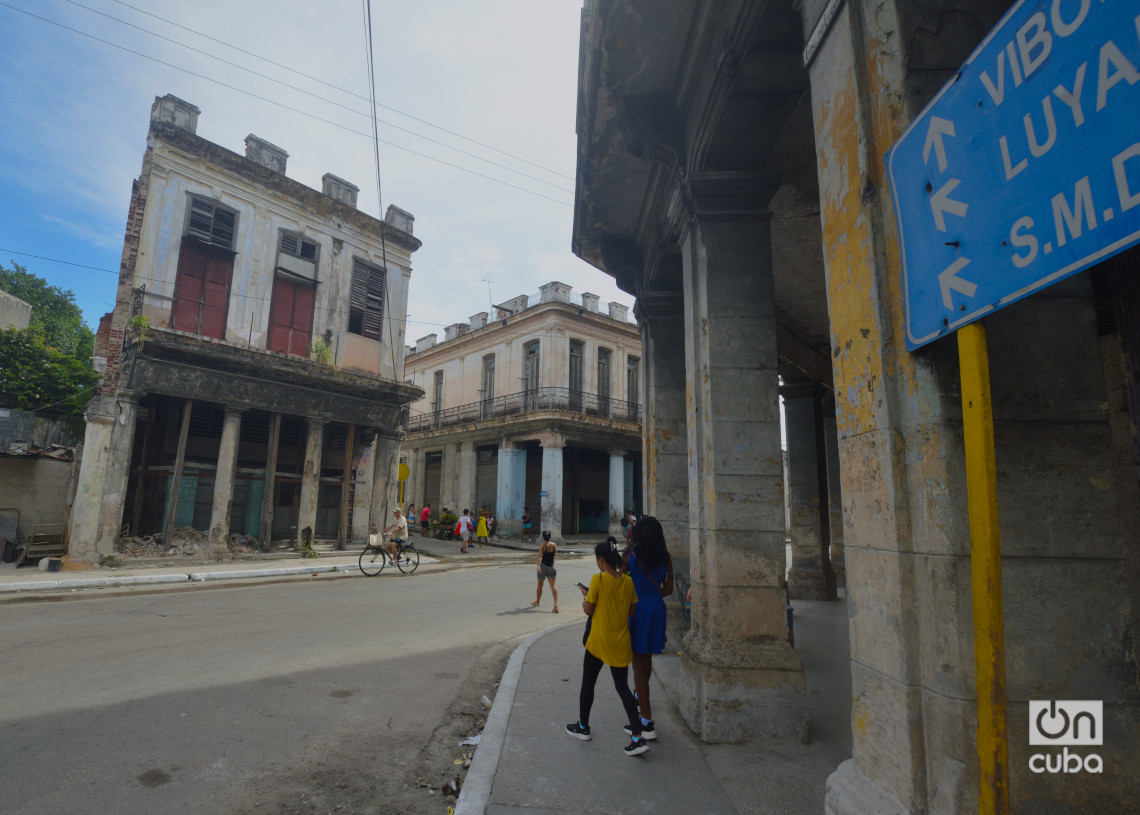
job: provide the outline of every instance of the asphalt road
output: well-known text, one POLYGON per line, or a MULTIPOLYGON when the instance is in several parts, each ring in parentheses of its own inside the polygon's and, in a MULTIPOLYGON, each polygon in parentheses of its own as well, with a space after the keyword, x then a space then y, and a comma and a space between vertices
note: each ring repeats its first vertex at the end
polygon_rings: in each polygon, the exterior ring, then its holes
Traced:
POLYGON ((126 594, 65 601, 24 603, 0 607, 0 689, 0 813, 173 813, 387 811, 446 811, 440 799, 424 799, 424 808, 395 805, 400 795, 422 794, 411 781, 431 739, 447 741, 446 719, 463 709, 458 700, 493 694, 499 669, 514 644, 531 634, 582 617, 575 583, 594 572, 593 559, 561 560, 558 583, 565 593, 559 616, 532 609, 535 564, 522 560, 405 575, 387 573, 377 579, 349 576, 214 589, 182 588, 157 594, 126 594), (328 790, 349 787, 338 805, 328 790))

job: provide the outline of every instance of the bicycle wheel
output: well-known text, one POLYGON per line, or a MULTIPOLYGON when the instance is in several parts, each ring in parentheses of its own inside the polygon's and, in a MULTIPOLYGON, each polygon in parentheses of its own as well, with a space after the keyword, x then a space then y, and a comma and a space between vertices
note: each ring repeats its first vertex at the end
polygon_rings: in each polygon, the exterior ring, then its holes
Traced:
POLYGON ((420 555, 419 551, 412 545, 408 545, 399 552, 397 563, 399 570, 406 574, 412 574, 419 565, 420 555))
POLYGON ((362 551, 359 557, 359 567, 363 574, 370 577, 379 575, 383 570, 387 561, 387 552, 381 547, 366 546, 362 551))

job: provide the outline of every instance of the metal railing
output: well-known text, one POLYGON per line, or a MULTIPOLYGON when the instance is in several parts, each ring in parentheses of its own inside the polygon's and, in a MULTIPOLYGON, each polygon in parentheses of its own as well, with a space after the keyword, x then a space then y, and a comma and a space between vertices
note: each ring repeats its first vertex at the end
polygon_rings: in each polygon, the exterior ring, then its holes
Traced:
POLYGON ((411 432, 434 429, 504 417, 547 411, 557 411, 640 424, 642 420, 641 404, 559 387, 543 387, 446 409, 410 416, 405 420, 404 429, 411 432))

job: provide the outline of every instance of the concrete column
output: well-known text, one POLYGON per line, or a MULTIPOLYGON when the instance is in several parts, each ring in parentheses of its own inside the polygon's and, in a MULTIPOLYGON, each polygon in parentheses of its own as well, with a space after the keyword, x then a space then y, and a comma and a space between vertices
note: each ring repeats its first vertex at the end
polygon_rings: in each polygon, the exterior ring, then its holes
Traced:
POLYGON ((561 435, 553 432, 545 432, 541 439, 543 459, 542 464, 540 528, 536 530, 532 529, 536 538, 540 536, 542 531, 549 531, 553 539, 561 541, 563 482, 563 449, 565 442, 561 435))
POLYGON ((521 532, 521 517, 524 500, 525 481, 519 479, 519 458, 525 464, 526 449, 515 448, 509 440, 503 440, 499 449, 497 473, 496 518, 498 522, 501 535, 505 537, 518 537, 521 532))
POLYGON ((787 440, 790 529, 792 561, 788 576, 789 594, 793 599, 835 600, 835 583, 830 564, 828 524, 830 520, 826 490, 821 490, 821 483, 826 486, 822 434, 816 431, 821 428, 821 408, 817 386, 811 383, 783 387, 787 440))
POLYGON ((609 534, 614 536, 621 540, 622 531, 621 520, 624 513, 625 489, 625 451, 609 451, 609 534))
POLYGON ((242 410, 226 406, 224 410, 224 417, 215 477, 209 533, 209 542, 211 556, 215 559, 228 556, 227 537, 229 533, 240 434, 242 410))
POLYGON ((736 742, 750 740, 807 741, 808 721, 803 662, 787 642, 785 594, 781 586, 785 560, 784 498, 779 419, 776 334, 768 201, 773 188, 769 181, 740 173, 689 178, 695 209, 682 238, 688 416, 690 555, 693 627, 683 641, 681 711, 688 724, 706 742, 736 742))
POLYGON ((410 497, 404 502, 414 501, 417 509, 421 508, 426 500, 425 491, 425 451, 421 448, 412 449, 409 459, 409 465, 411 469, 410 479, 410 497))
POLYGON ((473 441, 464 441, 459 444, 456 471, 456 481, 454 493, 456 497, 456 514, 462 514, 462 508, 469 508, 474 517, 478 508, 474 505, 476 498, 476 455, 473 441))
POLYGON ((370 532, 370 513, 375 472, 375 459, 377 436, 375 430, 370 428, 363 430, 357 446, 356 467, 354 487, 353 514, 350 545, 358 543, 362 547, 370 532))
POLYGON ((689 573, 689 484, 686 413, 685 339, 682 292, 646 292, 637 297, 636 311, 643 342, 643 381, 646 404, 643 438, 643 512, 657 518, 661 524, 672 555, 679 586, 688 587, 689 573))
POLYGON ((83 459, 80 468, 79 481, 69 520, 68 537, 68 562, 98 565, 102 557, 112 555, 122 521, 134 439, 139 394, 132 391, 121 390, 114 396, 104 395, 96 397, 89 404, 85 413, 86 424, 83 459))
POLYGON ((826 465, 826 479, 830 520, 829 527, 830 543, 829 552, 832 569, 837 587, 846 587, 846 577, 843 529, 843 516, 842 495, 837 426, 834 394, 828 391, 821 399, 823 440, 826 465))
POLYGON ((390 524, 390 512, 396 507, 397 493, 397 468, 399 461, 399 448, 400 444, 398 436, 387 436, 378 430, 369 517, 371 523, 381 530, 390 524))
POLYGON ((327 422, 322 419, 306 419, 307 429, 306 445, 300 497, 299 501, 296 545, 299 550, 303 548, 307 528, 310 544, 314 538, 323 442, 323 432, 327 422))
POLYGON ((461 505, 456 512, 458 501, 456 490, 456 475, 458 460, 457 446, 452 443, 443 443, 440 479, 440 507, 433 509, 433 515, 437 515, 442 512, 442 508, 446 507, 457 514, 461 514, 461 505))

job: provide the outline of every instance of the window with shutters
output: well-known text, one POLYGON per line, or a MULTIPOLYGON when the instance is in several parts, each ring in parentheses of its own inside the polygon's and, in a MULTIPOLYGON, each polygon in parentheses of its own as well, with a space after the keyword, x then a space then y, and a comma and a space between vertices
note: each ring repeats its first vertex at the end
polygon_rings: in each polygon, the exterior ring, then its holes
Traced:
POLYGON ((582 406, 583 378, 582 362, 584 345, 582 341, 576 340, 570 340, 569 347, 569 361, 568 382, 571 410, 580 411, 582 406))
POLYGON ((631 409, 636 409, 636 405, 639 403, 640 379, 640 373, 639 358, 632 356, 627 358, 627 400, 631 405, 631 409))
POLYGON ((315 262, 317 258, 318 244, 295 233, 282 231, 279 244, 279 252, 296 258, 315 262))
POLYGON ((235 254, 232 249, 236 233, 237 212, 211 199, 190 195, 185 234, 180 250, 175 286, 172 324, 175 329, 224 340, 235 254))
POLYGON ((383 321, 383 303, 385 283, 385 270, 354 257, 350 298, 349 333, 357 334, 375 340, 381 340, 383 321))
POLYGON ((191 195, 190 206, 186 224, 186 235, 208 244, 228 250, 233 249, 237 223, 237 212, 215 200, 191 195))

